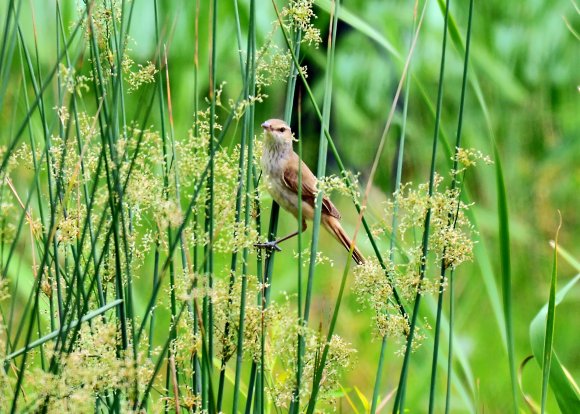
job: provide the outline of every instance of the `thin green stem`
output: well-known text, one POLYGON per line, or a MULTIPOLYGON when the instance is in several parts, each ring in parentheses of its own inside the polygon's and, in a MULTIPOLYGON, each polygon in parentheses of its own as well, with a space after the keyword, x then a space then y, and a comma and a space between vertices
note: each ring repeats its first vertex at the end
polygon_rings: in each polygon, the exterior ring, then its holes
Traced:
MULTIPOLYGON (((242 253, 242 265, 240 303, 240 308, 237 337, 236 361, 232 412, 236 413, 238 410, 243 352, 244 329, 247 288, 248 259, 249 249, 245 246, 242 253)), ((252 105, 244 115, 244 127, 243 134, 247 134, 247 162, 245 187, 244 222, 244 237, 247 237, 250 224, 251 193, 250 188, 252 184, 253 170, 251 163, 253 159, 253 143, 254 145, 253 135, 254 113, 252 105)), ((248 43, 247 51, 246 72, 247 76, 246 83, 245 99, 249 99, 249 96, 255 94, 255 56, 256 52, 255 43, 255 1, 251 0, 250 5, 250 13, 248 43)))
POLYGON ((451 270, 448 283, 449 285, 449 315, 448 317, 449 321, 448 348, 447 373, 446 388, 445 410, 445 414, 448 414, 451 408, 451 385, 453 374, 452 364, 453 358, 453 327, 455 315, 454 292, 454 272, 455 271, 451 270))
MULTIPOLYGON (((213 249, 214 225, 214 175, 215 161, 214 157, 216 149, 215 142, 216 93, 216 67, 217 45, 217 26, 218 4, 217 0, 213 0, 211 4, 211 43, 209 73, 210 109, 209 131, 210 137, 208 146, 209 162, 209 172, 206 185, 205 223, 204 228, 207 235, 208 233, 208 243, 204 251, 205 261, 205 265, 204 272, 207 277, 207 286, 210 293, 213 288, 213 268, 214 264, 213 249)), ((213 305, 210 297, 205 295, 203 308, 204 318, 204 325, 207 330, 207 339, 208 343, 207 350, 208 354, 205 355, 206 360, 212 362, 214 353, 213 346, 213 305)), ((207 384, 212 379, 207 377, 205 382, 202 378, 204 408, 207 408, 208 389, 207 384)))
MULTIPOLYGON (((300 389, 302 373, 302 363, 305 351, 305 339, 304 335, 308 326, 313 289, 314 274, 321 222, 323 193, 319 191, 316 196, 312 232, 312 236, 310 250, 310 258, 306 292, 304 306, 303 316, 300 321, 302 329, 299 333, 297 373, 297 385, 294 391, 293 402, 295 401, 295 413, 299 412, 300 402, 300 389)), ((338 12, 340 5, 340 0, 333 2, 334 7, 331 13, 327 50, 325 73, 325 81, 323 105, 322 122, 319 137, 319 146, 317 172, 316 173, 319 179, 325 176, 327 156, 328 140, 326 139, 324 131, 329 129, 332 99, 332 91, 334 68, 334 55, 336 44, 336 31, 338 19, 338 12)), ((315 397, 318 390, 318 385, 315 380, 311 396, 315 397)))
MULTIPOLYGON (((238 251, 236 250, 232 252, 230 266, 230 276, 228 288, 227 314, 226 320, 224 328, 222 357, 218 388, 217 407, 218 411, 222 411, 225 384, 226 368, 227 361, 230 357, 229 337, 231 328, 230 321, 233 299, 233 292, 236 279, 238 251)), ((249 192, 249 186, 244 185, 245 158, 248 133, 247 118, 245 114, 241 137, 238 170, 235 212, 234 222, 238 225, 241 221, 242 203, 242 197, 245 192, 249 192)), ((240 69, 243 75, 244 86, 243 95, 244 99, 248 99, 250 84, 254 82, 248 75, 250 74, 250 57, 253 53, 253 48, 251 32, 253 31, 254 22, 252 18, 249 23, 249 30, 250 34, 248 38, 246 52, 247 60, 244 68, 243 57, 241 46, 241 32, 237 1, 234 2, 237 32, 237 37, 239 49, 240 69)), ((248 162, 247 175, 251 170, 251 158, 248 158, 248 162)), ((239 391, 236 385, 234 391, 234 397, 239 391)), ((239 379, 237 383, 239 387, 239 379)))
MULTIPOLYGON (((439 348, 439 341, 441 326, 441 317, 443 305, 443 299, 445 278, 447 267, 444 258, 441 264, 439 284, 439 290, 436 315, 436 322, 434 338, 434 346, 432 362, 430 387, 429 408, 429 413, 433 413, 435 409, 436 383, 439 348)), ((457 172, 458 164, 458 160, 457 153, 461 145, 461 140, 465 99, 465 95, 467 87, 467 74, 469 58, 473 1, 470 1, 468 20, 462 84, 459 109, 458 123, 455 146, 455 155, 454 157, 452 171, 457 172)), ((454 215, 450 212, 447 225, 451 227, 455 227, 459 213, 461 190, 457 196, 457 210, 454 215)), ((455 173, 450 187, 452 191, 456 188, 458 181, 455 173)), ((449 328, 450 330, 449 342, 451 347, 453 325, 450 320, 449 328)), ((451 367, 451 350, 448 355, 448 366, 451 367)), ((448 370, 448 378, 452 376, 452 371, 448 370)), ((449 395, 449 383, 445 394, 449 395)), ((442 255, 445 257, 446 246, 442 255)))
MULTIPOLYGON (((400 413, 404 412, 405 397, 408 372, 410 359, 412 351, 412 344, 417 323, 421 298, 421 285, 426 273, 429 238, 432 209, 428 207, 424 223, 424 228, 422 240, 422 256, 419 272, 419 282, 416 295, 408 333, 404 357, 397 392, 393 409, 393 413, 400 413)), ((437 102, 431 160, 428 196, 432 197, 434 185, 437 149, 439 138, 439 127, 441 116, 443 93, 443 81, 445 69, 446 48, 447 40, 447 29, 449 14, 449 0, 446 0, 447 4, 445 12, 443 32, 442 51, 441 56, 437 98, 437 102)))
MULTIPOLYGON (((409 103, 410 81, 413 74, 409 73, 405 80, 405 90, 403 106, 402 122, 397 151, 397 157, 396 172, 394 190, 396 191, 400 188, 404 155, 408 109, 409 103)), ((378 399, 381 385, 383 369, 387 343, 388 343, 386 335, 382 337, 379 360, 377 366, 377 370, 371 403, 371 413, 375 413, 377 408, 378 399)), ((389 261, 394 262, 394 250, 397 236, 398 218, 398 211, 399 207, 398 198, 395 198, 394 203, 392 220, 391 225, 392 231, 390 236, 389 261)), ((409 56, 412 56, 413 42, 411 38, 409 49, 409 56)), ((412 33, 415 33, 417 25, 416 15, 414 21, 412 33)))

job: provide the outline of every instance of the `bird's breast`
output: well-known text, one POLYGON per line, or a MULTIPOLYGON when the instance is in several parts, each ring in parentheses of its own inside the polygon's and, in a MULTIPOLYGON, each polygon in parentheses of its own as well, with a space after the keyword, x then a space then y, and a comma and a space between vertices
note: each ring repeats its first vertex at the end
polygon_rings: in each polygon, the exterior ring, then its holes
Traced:
POLYGON ((265 148, 261 161, 262 170, 266 183, 266 187, 276 202, 285 208, 290 200, 285 200, 290 198, 288 193, 289 191, 283 183, 284 170, 287 160, 283 153, 279 151, 272 150, 265 148))
MULTIPOLYGON (((292 214, 296 217, 298 216, 298 197, 297 193, 289 188, 284 181, 284 173, 289 157, 285 152, 271 151, 264 151, 261 161, 262 168, 267 190, 275 201, 284 209, 292 214)), ((313 209, 311 205, 302 200, 302 217, 308 220, 312 220, 313 214, 313 209)))

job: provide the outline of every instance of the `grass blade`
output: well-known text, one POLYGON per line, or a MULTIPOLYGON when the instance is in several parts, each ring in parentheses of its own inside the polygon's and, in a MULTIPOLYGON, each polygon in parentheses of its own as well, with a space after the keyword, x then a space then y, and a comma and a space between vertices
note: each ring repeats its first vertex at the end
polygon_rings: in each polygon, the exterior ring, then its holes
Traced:
MULTIPOLYGON (((580 389, 568 371, 561 363, 555 351, 553 349, 549 371, 549 383, 562 413, 574 413, 580 411, 580 389)), ((533 354, 540 367, 544 354, 544 347, 546 339, 546 323, 550 306, 550 301, 545 304, 532 321, 529 328, 530 342, 533 354)), ((555 294, 553 304, 554 308, 560 304, 572 289, 580 280, 580 274, 577 274, 555 294)))
POLYGON ((547 312, 545 335, 545 339, 543 348, 542 369, 542 386, 541 409, 541 414, 545 413, 548 389, 548 385, 553 349, 555 318, 555 301, 557 277, 558 265, 558 238, 562 223, 562 218, 560 214, 560 221, 556 233, 554 244, 553 265, 551 277, 549 298, 547 312))
POLYGON ((511 277, 511 258, 509 224, 507 198, 505 183, 500 155, 496 146, 494 144, 494 156, 497 192, 498 218, 498 226, 499 242, 502 282, 502 292, 504 319, 504 324, 506 333, 509 364, 512 391, 513 409, 514 413, 518 413, 517 382, 515 359, 515 353, 512 308, 511 277))

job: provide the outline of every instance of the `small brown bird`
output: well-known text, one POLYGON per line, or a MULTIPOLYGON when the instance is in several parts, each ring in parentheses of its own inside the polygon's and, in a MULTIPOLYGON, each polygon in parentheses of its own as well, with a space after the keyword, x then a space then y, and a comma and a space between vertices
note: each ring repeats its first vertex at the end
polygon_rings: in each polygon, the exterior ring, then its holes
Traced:
MULTIPOLYGON (((283 208, 298 218, 298 203, 299 163, 301 163, 302 184, 302 232, 307 228, 305 219, 313 220, 314 214, 314 207, 317 190, 317 179, 305 163, 301 161, 292 148, 293 136, 290 128, 284 121, 277 119, 270 119, 261 125, 265 132, 265 137, 263 153, 261 160, 262 170, 266 180, 268 190, 275 201, 283 208)), ((321 223, 349 252, 352 243, 344 230, 341 226, 339 221, 341 217, 339 212, 328 197, 324 196, 323 201, 321 223)), ((277 244, 297 235, 297 231, 278 240, 265 243, 255 244, 258 247, 281 250, 277 244)), ((354 245, 352 256, 356 263, 360 265, 364 263, 364 257, 354 245)))

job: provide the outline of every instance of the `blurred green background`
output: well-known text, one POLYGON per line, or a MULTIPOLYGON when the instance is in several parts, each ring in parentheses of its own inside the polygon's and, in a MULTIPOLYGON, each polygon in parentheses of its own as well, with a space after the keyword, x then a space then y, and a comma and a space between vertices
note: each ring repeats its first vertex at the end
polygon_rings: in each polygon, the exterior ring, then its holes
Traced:
MULTIPOLYGON (((554 238, 558 222, 558 210, 562 213, 561 246, 580 259, 580 64, 580 41, 572 31, 580 32, 580 17, 572 0, 534 0, 522 2, 489 1, 475 3, 469 72, 470 83, 466 98, 463 133, 464 145, 492 155, 491 137, 497 141, 505 174, 510 214, 516 364, 531 354, 528 331, 530 321, 547 300, 553 252, 548 242, 554 238), (483 109, 472 85, 479 84, 486 105, 483 109)), ((349 170, 361 173, 360 182, 364 187, 392 103, 412 34, 414 5, 413 1, 347 0, 339 23, 330 132, 349 170)), ((503 333, 491 308, 490 297, 500 295, 496 186, 493 167, 478 166, 469 173, 466 186, 474 202, 480 242, 491 260, 495 286, 485 286, 479 256, 456 273, 456 353, 465 357, 475 382, 472 397, 479 412, 506 412, 511 409, 510 382, 507 354, 501 340, 503 333)), ((428 177, 434 121, 429 108, 436 100, 443 25, 442 11, 435 0, 429 6, 412 62, 403 181, 424 182, 428 177)), ((193 121, 193 80, 196 1, 161 1, 161 25, 167 29, 170 79, 176 137, 185 137, 193 121)), ((363 310, 347 289, 345 306, 341 311, 337 333, 346 337, 358 350, 356 367, 345 375, 343 383, 347 390, 356 386, 370 399, 380 344, 371 331, 368 311, 363 310)), ((235 33, 233 2, 219 2, 218 16, 217 83, 225 81, 223 100, 236 97, 242 87, 235 33)), ((346 254, 324 233, 321 244, 323 252, 335 258, 335 266, 318 268, 312 326, 328 326, 346 254)), ((575 379, 580 375, 578 336, 580 290, 574 289, 557 311, 555 349, 575 379)), ((36 29, 41 67, 51 68, 55 61, 54 30, 54 2, 33 0, 37 28, 33 29, 30 8, 22 9, 24 34, 32 45, 36 29)), ((463 62, 463 54, 449 40, 444 85, 442 130, 450 143, 455 137, 463 62)), ((380 219, 382 203, 393 190, 393 168, 400 129, 401 103, 387 140, 369 204, 370 218, 380 219)), ((151 2, 136 0, 130 55, 139 63, 153 59, 156 46, 151 2)), ((427 400, 429 379, 419 367, 431 364, 431 345, 428 340, 412 360, 408 397, 410 412, 422 412, 427 400)), ((296 246, 292 240, 276 258, 273 286, 275 295, 296 290, 296 246)), ((200 101, 208 95, 209 1, 200 1, 199 40, 200 101)), ((303 159, 314 169, 317 152, 319 125, 308 104, 303 105, 303 159)), ((321 103, 326 52, 324 44, 318 49, 305 48, 303 64, 308 66, 308 79, 321 103)), ((256 106, 256 120, 283 116, 285 85, 278 83, 267 89, 269 100, 256 106)), ((257 8, 258 45, 267 36, 275 17, 271 3, 264 0, 257 8)), ((524 389, 539 401, 542 374, 536 363, 529 363, 523 373, 524 389)), ((401 358, 391 355, 398 346, 388 348, 389 355, 382 387, 388 391, 397 383, 401 358)), ((468 3, 451 1, 451 11, 461 37, 465 38, 468 3)), ((336 197, 347 231, 353 231, 355 212, 350 201, 336 197)), ((328 1, 322 1, 316 9, 323 40, 328 36, 328 1)), ((577 272, 564 260, 560 260, 559 282, 560 286, 577 272)), ((295 229, 295 218, 282 212, 279 234, 295 229)), ((72 22, 77 5, 72 1, 61 1, 63 12, 72 22)), ((6 96, 5 113, 0 116, 4 125, 11 116, 10 94, 6 96)), ((449 159, 441 149, 438 159, 442 171, 449 169, 449 159)), ((242 21, 247 20, 248 1, 238 1, 242 21)), ((136 97, 126 103, 129 114, 140 105, 136 97)), ((430 317, 431 300, 423 303, 423 313, 430 317)), ((329 155, 329 173, 338 173, 336 165, 329 155)), ((466 411, 458 398, 456 412, 466 411)), ((372 251, 362 239, 362 251, 372 251)), ((554 400, 550 400, 551 411, 556 411, 554 400)), ((235 142, 240 136, 233 135, 227 139, 235 142)))

